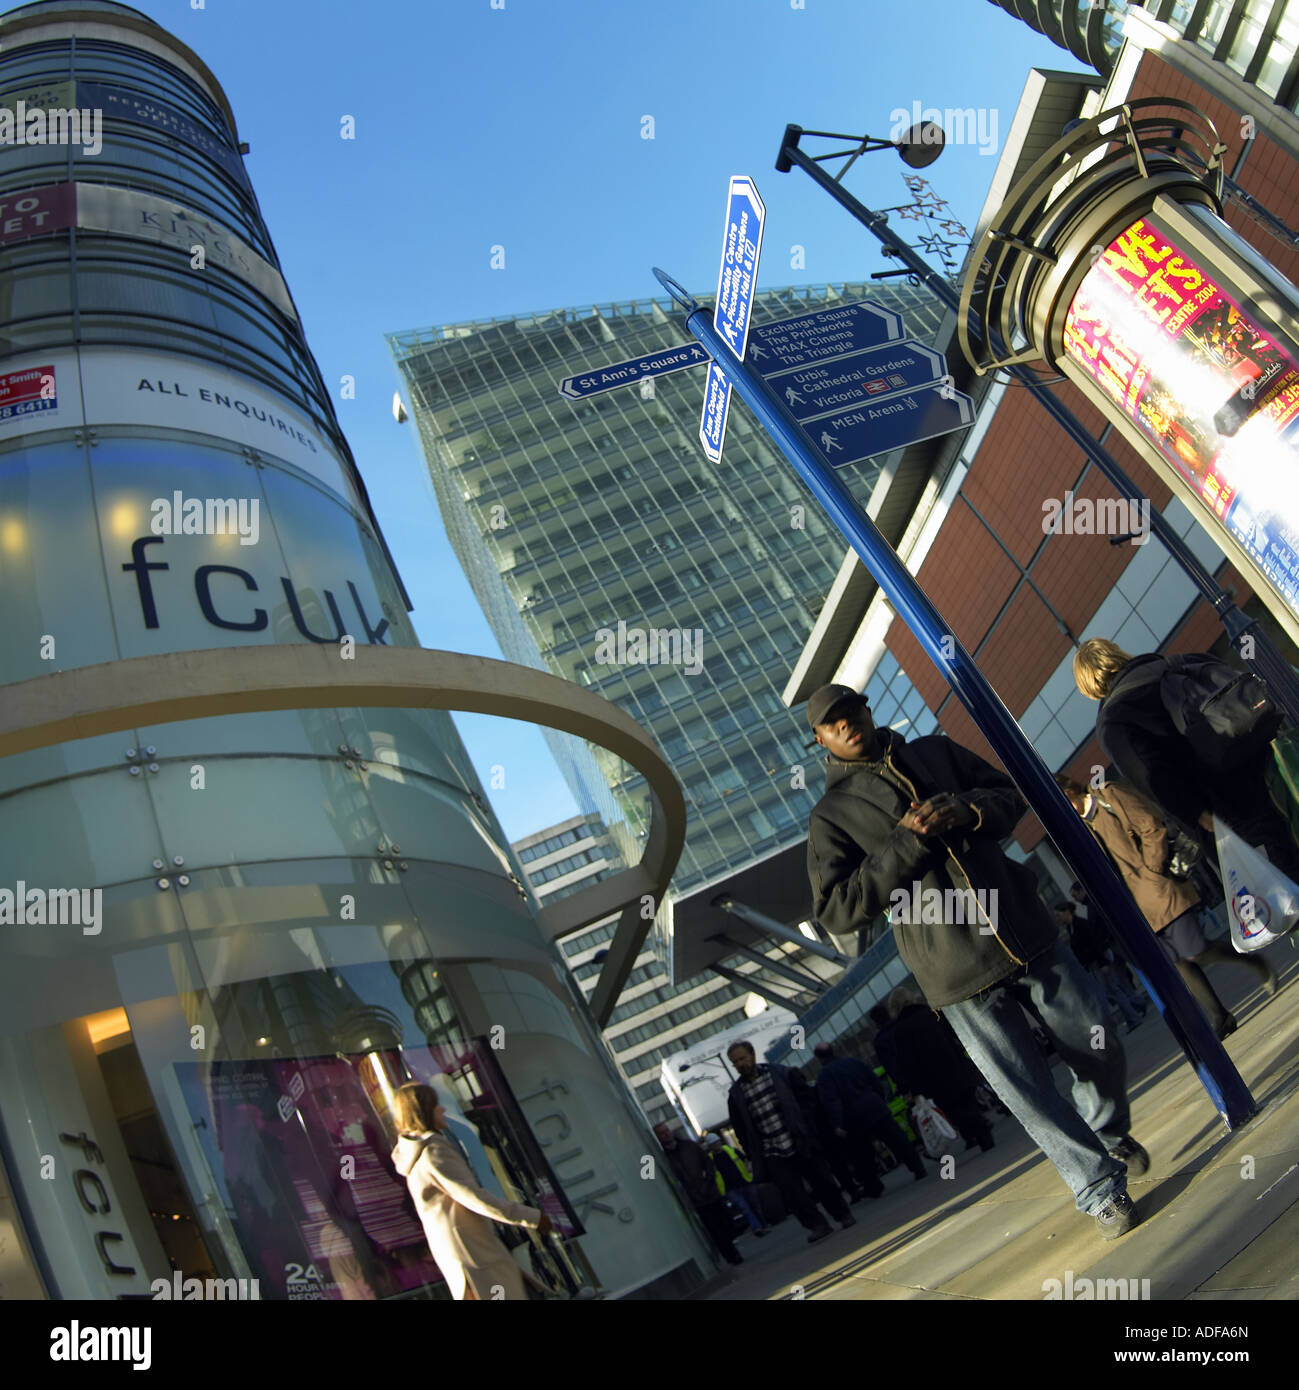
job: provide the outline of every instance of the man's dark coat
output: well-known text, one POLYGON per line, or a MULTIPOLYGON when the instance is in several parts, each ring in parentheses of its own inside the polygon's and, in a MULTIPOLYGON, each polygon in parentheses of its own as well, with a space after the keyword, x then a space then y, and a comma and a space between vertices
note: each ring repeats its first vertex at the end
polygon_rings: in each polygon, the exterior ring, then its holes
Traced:
POLYGON ((963 1001, 1016 973, 1058 943, 1060 931, 1038 896, 1036 879, 1029 868, 1008 858, 999 846, 1028 808, 1010 778, 949 738, 935 734, 910 742, 889 730, 878 731, 885 750, 880 762, 827 760, 827 789, 810 816, 807 862, 817 920, 834 935, 850 935, 893 906, 905 906, 908 919, 893 921, 899 955, 914 975, 932 1008, 963 1001), (973 809, 975 822, 939 836, 922 837, 898 825, 912 801, 919 803, 939 793, 955 793, 973 809), (963 898, 959 920, 922 920, 943 914, 929 910, 950 889, 986 895, 979 901, 963 898), (913 884, 941 895, 913 895, 913 884))

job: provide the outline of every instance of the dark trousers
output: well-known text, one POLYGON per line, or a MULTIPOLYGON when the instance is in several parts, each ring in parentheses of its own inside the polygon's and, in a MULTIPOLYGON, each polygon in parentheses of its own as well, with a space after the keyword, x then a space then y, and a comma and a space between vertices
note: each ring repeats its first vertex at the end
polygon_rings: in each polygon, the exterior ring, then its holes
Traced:
POLYGON ((809 1195, 804 1183, 811 1187, 817 1198, 835 1220, 841 1222, 848 1220, 850 1213, 822 1158, 800 1151, 788 1157, 764 1156, 768 1178, 778 1187, 786 1208, 808 1232, 824 1229, 827 1224, 809 1195))
POLYGON ((915 1147, 906 1137, 886 1106, 881 1102, 878 1110, 860 1111, 848 1118, 849 1134, 859 1146, 872 1147, 875 1140, 880 1140, 889 1148, 899 1163, 907 1167, 915 1175, 925 1175, 923 1161, 915 1147))
POLYGON ((868 1189, 871 1185, 874 1165, 864 1174, 858 1154, 853 1147, 836 1137, 823 1140, 825 1159, 839 1188, 850 1195, 857 1188, 868 1189))
POLYGON ((967 1145, 976 1144, 984 1148, 991 1146, 993 1139, 991 1128, 979 1107, 972 1092, 958 1091, 935 1092, 932 1097, 935 1104, 945 1115, 966 1141, 967 1145))
POLYGON ((1237 964, 1253 973, 1262 984, 1274 978, 1269 964, 1256 956, 1238 953, 1224 942, 1206 940, 1199 922, 1198 909, 1192 908, 1164 928, 1157 937, 1196 1002, 1205 1013, 1215 1033, 1221 1034, 1232 1016, 1206 977, 1203 967, 1212 964, 1237 964))
POLYGON ((731 1217, 724 1201, 719 1200, 696 1207, 696 1212, 724 1259, 733 1264, 739 1262, 741 1258, 733 1243, 731 1217))

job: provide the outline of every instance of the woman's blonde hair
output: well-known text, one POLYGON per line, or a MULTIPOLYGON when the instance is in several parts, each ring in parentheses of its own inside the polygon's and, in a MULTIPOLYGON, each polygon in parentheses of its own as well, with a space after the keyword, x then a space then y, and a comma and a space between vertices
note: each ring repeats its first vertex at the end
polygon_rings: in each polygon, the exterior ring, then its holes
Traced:
POLYGON ((1105 698, 1116 675, 1133 658, 1111 640, 1100 638, 1093 638, 1083 642, 1076 652, 1073 661, 1073 672, 1077 688, 1087 698, 1098 700, 1105 698))
POLYGON ((910 1005, 924 1003, 923 999, 913 988, 904 984, 893 989, 887 997, 886 1004, 891 1018, 896 1018, 904 1008, 910 1005))
POLYGON ((393 1117, 399 1132, 413 1134, 434 1131, 435 1108, 442 1103, 438 1093, 431 1087, 422 1083, 409 1083, 396 1090, 393 1102, 393 1117))

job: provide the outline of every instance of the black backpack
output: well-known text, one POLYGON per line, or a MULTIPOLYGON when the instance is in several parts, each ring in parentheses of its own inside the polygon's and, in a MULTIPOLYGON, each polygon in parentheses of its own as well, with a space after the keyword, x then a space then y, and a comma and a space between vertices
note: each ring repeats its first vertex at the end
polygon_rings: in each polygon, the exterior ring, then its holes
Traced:
POLYGON ((1118 694, 1122 695, 1158 680, 1162 704, 1177 732, 1185 737, 1199 758, 1216 771, 1226 769, 1247 760, 1270 745, 1284 720, 1262 680, 1251 672, 1243 673, 1213 658, 1191 655, 1168 657, 1142 680, 1124 684, 1118 694))

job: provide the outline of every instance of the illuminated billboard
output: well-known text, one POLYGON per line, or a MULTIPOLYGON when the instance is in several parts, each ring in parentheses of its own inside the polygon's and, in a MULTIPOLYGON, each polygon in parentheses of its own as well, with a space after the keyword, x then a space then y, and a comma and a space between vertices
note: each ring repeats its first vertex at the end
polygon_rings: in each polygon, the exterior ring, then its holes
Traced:
POLYGON ((1158 214, 1148 214, 1128 226, 1096 257, 1069 306, 1062 343, 1067 358, 1084 372, 1204 507, 1201 517, 1212 529, 1215 522, 1295 615, 1299 615, 1299 489, 1296 485, 1296 423, 1299 418, 1299 370, 1290 349, 1172 234, 1158 214))

